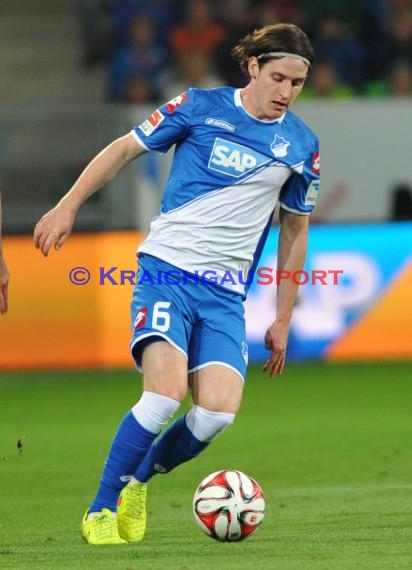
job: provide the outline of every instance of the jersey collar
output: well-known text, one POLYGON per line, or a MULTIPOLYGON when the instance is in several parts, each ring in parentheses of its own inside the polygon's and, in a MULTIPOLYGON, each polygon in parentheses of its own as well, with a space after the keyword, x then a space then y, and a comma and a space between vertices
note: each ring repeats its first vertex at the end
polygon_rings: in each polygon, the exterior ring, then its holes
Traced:
POLYGON ((241 99, 241 95, 240 94, 241 90, 240 88, 235 90, 234 95, 234 102, 237 107, 241 107, 245 114, 246 114, 253 119, 261 123, 267 124, 282 123, 284 119, 285 118, 286 112, 278 118, 271 121, 263 121, 252 115, 245 109, 241 99))

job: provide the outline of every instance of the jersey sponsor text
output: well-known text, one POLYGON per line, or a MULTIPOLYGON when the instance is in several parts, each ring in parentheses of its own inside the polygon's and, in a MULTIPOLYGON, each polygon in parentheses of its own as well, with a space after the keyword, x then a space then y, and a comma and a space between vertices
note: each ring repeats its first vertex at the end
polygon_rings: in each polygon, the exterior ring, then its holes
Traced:
POLYGON ((240 144, 216 137, 209 161, 208 167, 213 170, 235 177, 241 177, 246 171, 250 171, 271 161, 268 157, 240 144))

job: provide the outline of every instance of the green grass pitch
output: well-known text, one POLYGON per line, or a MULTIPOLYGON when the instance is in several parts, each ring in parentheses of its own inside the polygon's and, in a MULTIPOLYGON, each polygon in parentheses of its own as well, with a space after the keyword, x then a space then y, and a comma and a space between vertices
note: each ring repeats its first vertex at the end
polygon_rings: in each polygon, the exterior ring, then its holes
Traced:
POLYGON ((95 547, 82 543, 79 530, 80 520, 95 491, 105 455, 120 418, 138 398, 141 382, 134 371, 104 371, 1 374, 0 383, 0 568, 13 570, 62 569, 181 570, 232 569, 275 570, 387 570, 412 569, 412 363, 288 365, 282 377, 270 379, 256 367, 250 367, 241 410, 233 426, 198 458, 167 475, 156 475, 150 485, 148 502, 149 514, 147 536, 141 544, 95 547), (226 467, 240 469, 257 479, 266 493, 267 509, 265 521, 258 533, 243 543, 221 544, 205 536, 194 523, 191 507, 193 493, 199 481, 210 472, 226 467), (23 449, 17 450, 17 441, 24 436, 23 449))

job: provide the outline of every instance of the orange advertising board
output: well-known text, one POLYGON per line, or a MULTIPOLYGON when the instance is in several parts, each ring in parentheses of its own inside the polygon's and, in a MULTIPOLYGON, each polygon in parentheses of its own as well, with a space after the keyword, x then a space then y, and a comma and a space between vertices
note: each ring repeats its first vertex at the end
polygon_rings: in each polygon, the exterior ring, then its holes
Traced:
POLYGON ((100 269, 119 268, 114 272, 117 282, 120 270, 136 271, 135 251, 144 234, 134 232, 73 234, 60 252, 52 251, 46 259, 34 247, 31 237, 14 237, 4 238, 4 252, 11 276, 9 295, 9 312, 0 318, 0 370, 27 369, 134 366, 129 353, 130 327, 130 304, 133 288, 129 281, 114 286, 107 278, 100 286, 100 269), (71 280, 85 281, 87 276, 86 270, 90 272, 90 280, 86 283, 75 285, 71 280))
MULTIPOLYGON (((135 367, 129 352, 130 328, 130 306, 135 278, 137 245, 144 239, 144 234, 136 232, 73 234, 60 252, 52 251, 46 260, 34 247, 31 237, 8 237, 4 239, 4 252, 11 276, 8 314, 0 317, 0 370, 74 368, 135 367)), ((412 284, 412 267, 410 259, 412 224, 384 224, 374 225, 312 227, 306 269, 342 268, 342 282, 336 284, 303 286, 299 292, 299 303, 295 309, 288 344, 288 360, 323 359, 334 361, 374 359, 412 359, 412 304, 410 300, 412 284)), ((253 283, 245 303, 250 361, 263 361, 267 356, 263 341, 268 319, 274 310, 275 289, 253 283)), ((266 267, 276 267, 276 245, 277 233, 272 231, 259 264, 266 267)))

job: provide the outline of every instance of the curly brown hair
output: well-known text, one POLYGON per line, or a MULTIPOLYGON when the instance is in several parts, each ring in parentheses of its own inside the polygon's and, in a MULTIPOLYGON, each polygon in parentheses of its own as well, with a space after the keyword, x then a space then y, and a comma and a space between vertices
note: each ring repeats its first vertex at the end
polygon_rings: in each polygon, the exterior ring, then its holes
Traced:
MULTIPOLYGON (((311 66, 315 58, 315 51, 308 37, 305 32, 294 24, 286 23, 278 23, 266 26, 246 35, 233 49, 231 53, 234 58, 239 62, 242 72, 248 75, 248 59, 253 56, 257 57, 260 55, 271 52, 285 52, 301 56, 309 61, 311 66)), ((264 65, 271 57, 259 59, 259 65, 264 65)))

